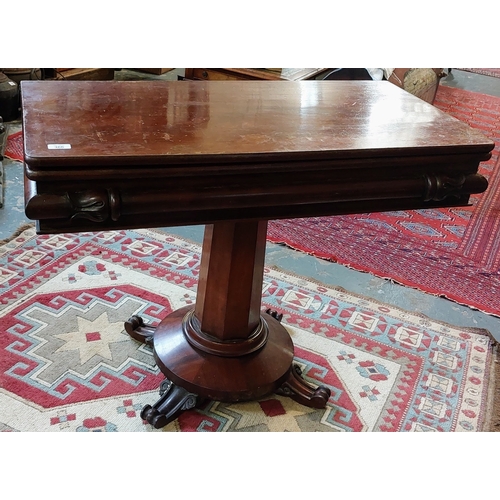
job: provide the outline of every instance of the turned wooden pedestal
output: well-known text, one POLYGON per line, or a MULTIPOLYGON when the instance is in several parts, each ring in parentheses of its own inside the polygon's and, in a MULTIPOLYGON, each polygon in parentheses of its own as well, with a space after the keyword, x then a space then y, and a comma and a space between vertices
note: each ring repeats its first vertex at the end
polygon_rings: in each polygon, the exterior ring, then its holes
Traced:
POLYGON ((142 413, 143 418, 156 427, 160 427, 177 417, 181 411, 194 407, 197 403, 207 399, 231 402, 257 399, 275 392, 291 397, 303 404, 318 408, 324 407, 330 396, 330 390, 324 387, 314 388, 303 381, 297 368, 292 365, 294 354, 293 343, 286 329, 280 323, 280 314, 274 311, 261 312, 261 300, 266 238, 267 221, 245 221, 241 222, 220 222, 206 227, 204 239, 198 289, 195 307, 184 307, 169 315, 155 328, 146 325, 135 315, 125 325, 127 331, 133 338, 152 344, 156 362, 169 381, 156 404, 145 408, 142 413))

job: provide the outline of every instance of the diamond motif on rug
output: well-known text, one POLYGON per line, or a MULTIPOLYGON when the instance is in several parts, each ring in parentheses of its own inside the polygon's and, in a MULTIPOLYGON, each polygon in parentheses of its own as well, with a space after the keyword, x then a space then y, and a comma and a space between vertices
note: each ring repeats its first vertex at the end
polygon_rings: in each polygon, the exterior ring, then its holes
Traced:
MULTIPOLYGON (((195 301, 200 259, 200 246, 151 230, 123 231, 37 237, 31 228, 0 248, 0 326, 0 427, 6 431, 95 432, 157 431, 139 417, 142 407, 156 403, 163 376, 156 366, 151 348, 130 338, 124 331, 123 322, 135 313, 154 326, 170 312, 195 301)), ((272 394, 257 401, 230 403, 207 400, 201 407, 185 412, 161 431, 204 432, 338 432, 381 431, 389 432, 470 431, 484 430, 487 421, 488 395, 494 382, 489 376, 493 360, 491 341, 484 331, 452 327, 384 304, 271 269, 265 268, 262 309, 270 308, 283 314, 283 321, 295 344, 295 360, 309 384, 329 386, 332 394, 325 409, 311 409, 282 396, 272 394)))

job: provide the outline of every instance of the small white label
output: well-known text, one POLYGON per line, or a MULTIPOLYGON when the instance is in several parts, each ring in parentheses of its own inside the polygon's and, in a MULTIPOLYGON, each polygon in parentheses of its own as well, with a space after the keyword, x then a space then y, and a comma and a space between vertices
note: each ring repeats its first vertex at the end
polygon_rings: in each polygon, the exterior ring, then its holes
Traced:
POLYGON ((8 85, 15 86, 16 85, 15 82, 11 81, 7 82, 10 84, 8 85))
POLYGON ((47 145, 48 149, 71 149, 71 145, 69 144, 49 144, 47 145))

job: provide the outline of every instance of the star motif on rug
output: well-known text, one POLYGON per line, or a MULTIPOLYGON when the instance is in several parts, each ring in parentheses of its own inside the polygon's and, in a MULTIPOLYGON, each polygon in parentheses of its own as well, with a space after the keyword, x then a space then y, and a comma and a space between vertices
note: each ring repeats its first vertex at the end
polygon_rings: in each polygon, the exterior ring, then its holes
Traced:
POLYGON ((55 337, 65 341, 65 344, 57 349, 55 352, 79 350, 80 360, 82 365, 95 355, 111 360, 113 359, 110 347, 111 343, 128 340, 128 338, 123 332, 123 322, 117 322, 111 323, 106 312, 104 312, 93 321, 80 317, 77 318, 78 322, 78 330, 71 332, 55 335, 55 337))

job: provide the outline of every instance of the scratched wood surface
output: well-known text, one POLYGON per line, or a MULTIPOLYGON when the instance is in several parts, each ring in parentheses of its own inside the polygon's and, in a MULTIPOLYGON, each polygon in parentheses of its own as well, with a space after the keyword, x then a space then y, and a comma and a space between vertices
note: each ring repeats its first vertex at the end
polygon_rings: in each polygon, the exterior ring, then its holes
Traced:
POLYGON ((128 82, 115 81, 35 82, 22 82, 23 120, 26 159, 31 168, 45 169, 63 163, 67 169, 85 162, 87 167, 117 164, 127 162, 169 165, 179 163, 205 163, 230 161, 247 156, 278 160, 309 158, 331 158, 427 154, 442 149, 460 152, 483 147, 487 152, 492 143, 478 132, 420 99, 387 82, 363 81, 244 82, 156 81, 128 82))

